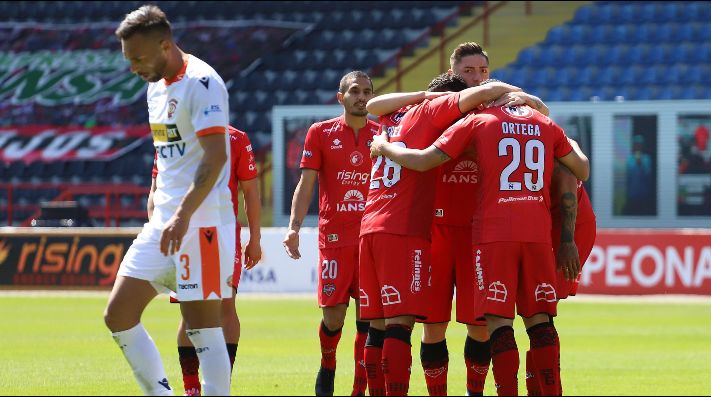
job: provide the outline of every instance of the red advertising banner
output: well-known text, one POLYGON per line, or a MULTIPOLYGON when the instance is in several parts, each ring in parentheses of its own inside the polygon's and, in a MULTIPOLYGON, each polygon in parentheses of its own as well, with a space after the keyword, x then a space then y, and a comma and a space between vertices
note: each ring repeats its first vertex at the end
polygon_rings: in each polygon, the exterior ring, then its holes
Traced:
POLYGON ((591 294, 633 295, 658 294, 688 294, 711 295, 711 230, 660 230, 638 229, 603 229, 598 231, 595 245, 583 269, 579 292, 591 294))
POLYGON ((150 137, 150 129, 146 125, 122 128, 106 127, 99 127, 85 128, 81 127, 25 126, 0 128, 0 160, 5 162, 22 161, 29 163, 36 161, 43 161, 50 162, 60 160, 112 160, 137 147, 150 137))

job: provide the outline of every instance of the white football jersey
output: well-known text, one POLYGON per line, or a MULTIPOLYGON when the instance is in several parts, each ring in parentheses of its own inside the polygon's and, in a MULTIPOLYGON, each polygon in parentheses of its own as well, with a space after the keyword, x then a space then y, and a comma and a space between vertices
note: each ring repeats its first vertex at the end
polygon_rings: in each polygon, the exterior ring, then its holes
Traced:
POLYGON ((158 82, 149 84, 147 94, 149 120, 156 152, 158 174, 156 182, 157 189, 153 197, 155 207, 151 222, 154 227, 162 228, 175 212, 193 181, 204 152, 198 141, 199 137, 214 134, 223 134, 225 141, 225 148, 228 158, 215 185, 191 218, 190 227, 204 227, 235 223, 230 191, 228 184, 230 159, 228 127, 229 111, 227 90, 223 81, 213 68, 203 61, 191 55, 175 79, 169 82, 164 79, 158 82))

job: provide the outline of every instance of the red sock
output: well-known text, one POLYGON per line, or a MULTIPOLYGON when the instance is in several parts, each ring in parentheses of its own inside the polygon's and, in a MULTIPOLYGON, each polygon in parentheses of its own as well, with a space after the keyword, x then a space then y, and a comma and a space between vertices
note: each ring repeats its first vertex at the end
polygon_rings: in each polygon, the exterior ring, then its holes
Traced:
POLYGON ((467 390, 469 395, 475 395, 482 396, 484 391, 485 381, 488 373, 491 360, 491 346, 489 341, 483 342, 479 342, 467 336, 465 344, 465 351, 464 356, 467 369, 467 390))
POLYGON ((497 389, 498 396, 514 396, 518 395, 518 384, 517 375, 520 363, 518 350, 514 336, 514 329, 508 325, 497 329, 492 333, 491 337, 492 367, 497 389))
POLYGON ((410 339, 412 331, 409 327, 398 325, 391 325, 386 328, 383 350, 383 371, 385 379, 386 391, 386 396, 405 396, 408 394, 412 360, 410 339))
POLYGON ((321 366, 323 368, 334 370, 336 369, 336 350, 342 334, 342 328, 335 331, 330 331, 322 321, 319 330, 319 335, 322 355, 321 366))
POLYGON ((540 385, 538 383, 538 379, 535 375, 536 371, 533 359, 530 350, 526 354, 526 384, 528 396, 542 396, 540 385))
POLYGON ((368 323, 364 322, 365 325, 357 324, 358 328, 358 333, 357 331, 354 347, 354 359, 355 365, 353 389, 351 395, 356 396, 364 395, 367 385, 367 377, 365 359, 365 346, 368 335, 368 323))
POLYGON ((386 394, 385 385, 385 380, 382 365, 382 355, 385 331, 370 327, 365 348, 365 361, 367 376, 368 389, 371 396, 383 396, 386 394))
POLYGON ((193 393, 196 389, 199 395, 201 391, 201 386, 199 378, 199 360, 195 348, 191 346, 183 347, 185 346, 178 346, 179 360, 182 372, 184 385, 184 389, 187 395, 188 392, 193 393))
POLYGON ((556 347, 557 357, 558 361, 557 361, 559 377, 559 395, 562 396, 563 394, 562 377, 561 373, 560 360, 560 341, 556 347))
POLYGON ((533 360, 535 370, 534 377, 538 379, 538 384, 543 395, 559 395, 560 391, 560 375, 558 353, 559 341, 556 329, 551 323, 543 323, 532 327, 527 330, 531 343, 531 357, 533 360))
POLYGON ((448 365, 449 360, 446 340, 436 343, 421 343, 421 362, 425 376, 428 392, 430 396, 447 396, 447 387, 448 365))

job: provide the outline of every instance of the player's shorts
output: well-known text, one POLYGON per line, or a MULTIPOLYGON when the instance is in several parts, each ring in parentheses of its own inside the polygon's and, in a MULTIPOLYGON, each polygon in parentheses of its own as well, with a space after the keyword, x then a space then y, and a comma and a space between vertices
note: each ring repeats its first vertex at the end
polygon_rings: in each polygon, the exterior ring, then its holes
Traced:
POLYGON ((360 282, 360 316, 363 321, 390 318, 401 316, 412 316, 426 320, 426 306, 429 296, 429 289, 431 261, 431 243, 425 239, 409 236, 380 233, 373 233, 361 237, 360 244, 359 278, 360 282))
MULTIPOLYGON (((581 265, 581 270, 584 265, 592 250, 596 236, 596 222, 593 220, 591 221, 576 225, 575 235, 574 237, 578 252, 581 265)), ((557 281, 557 285, 558 299, 564 299, 570 296, 575 296, 577 292, 582 271, 576 280, 572 281, 566 279, 563 272, 556 271, 557 281)), ((553 244, 554 252, 556 256, 560 245, 560 229, 561 225, 554 222, 552 232, 552 236, 558 236, 553 239, 553 244)))
POLYGON ((454 226, 434 224, 432 230, 432 257, 431 286, 426 307, 428 319, 420 322, 427 323, 438 323, 449 322, 451 318, 453 294, 456 292, 457 321, 465 324, 485 326, 485 321, 477 321, 474 310, 476 297, 479 293, 476 283, 476 271, 473 257, 472 242, 472 226, 454 226))
POLYGON ((149 224, 145 224, 143 229, 134 241, 125 256, 119 268, 118 275, 149 281, 158 292, 168 293, 174 290, 177 299, 184 302, 189 301, 223 299, 232 295, 231 287, 234 266, 235 246, 235 224, 212 227, 189 228, 181 243, 180 250, 173 255, 165 256, 160 252, 160 238, 162 230, 156 228, 149 224))
POLYGON ((341 304, 349 304, 350 298, 357 299, 359 295, 358 278, 358 265, 359 249, 358 245, 347 246, 334 248, 325 248, 319 250, 319 265, 317 269, 318 275, 318 302, 320 307, 334 307, 341 304))
POLYGON ((551 245, 538 243, 502 242, 476 244, 475 248, 483 268, 483 276, 485 292, 477 303, 477 318, 481 318, 485 314, 506 318, 513 319, 516 313, 523 317, 531 317, 536 314, 545 313, 551 316, 557 316, 557 296, 555 287, 556 279, 555 262, 551 245))

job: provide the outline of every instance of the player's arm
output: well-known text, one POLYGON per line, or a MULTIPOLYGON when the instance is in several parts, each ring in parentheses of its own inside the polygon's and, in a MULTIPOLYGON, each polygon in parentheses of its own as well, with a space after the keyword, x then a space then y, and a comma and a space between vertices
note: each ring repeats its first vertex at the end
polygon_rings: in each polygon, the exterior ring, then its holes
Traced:
POLYGON ((258 178, 254 178, 249 180, 244 180, 239 182, 243 197, 245 211, 250 232, 250 239, 245 249, 245 269, 251 269, 261 260, 262 254, 262 250, 260 242, 261 238, 261 203, 258 178))
POLYGON ((310 205, 315 184, 317 179, 318 171, 313 169, 303 168, 300 180, 293 195, 290 219, 289 228, 285 237, 283 244, 288 255, 293 259, 298 259, 302 256, 299 251, 299 232, 310 205))
POLYGON ((563 272, 567 280, 575 280, 581 269, 578 250, 574 239, 578 205, 577 192, 578 181, 574 174, 565 166, 556 161, 553 174, 554 184, 558 188, 552 193, 558 195, 560 202, 560 213, 561 227, 560 244, 556 258, 558 270, 563 272))
POLYGON ((535 109, 546 116, 550 116, 550 110, 544 102, 538 97, 534 95, 523 92, 511 92, 504 95, 492 103, 489 107, 506 106, 514 106, 527 105, 530 107, 535 109))
POLYGON ((573 149, 570 153, 558 159, 565 166, 573 173, 578 180, 586 181, 589 179, 590 171, 590 166, 588 157, 583 153, 576 141, 569 138, 568 139, 573 149))
POLYGON ((175 213, 167 223, 162 234, 160 244, 161 252, 165 255, 172 255, 179 250, 183 237, 187 231, 191 217, 213 188, 228 158, 224 132, 202 136, 197 139, 204 152, 190 187, 180 203, 175 213))
POLYGON ((373 115, 380 116, 394 112, 403 107, 411 105, 417 104, 427 99, 433 99, 440 96, 451 94, 451 92, 439 92, 417 91, 419 92, 399 93, 393 93, 381 95, 373 98, 369 100, 366 106, 367 111, 373 115))
POLYGON ((156 184, 156 177, 154 177, 153 176, 150 190, 147 201, 147 213, 149 222, 152 217, 155 206, 153 197, 156 190, 157 189, 156 184))
POLYGON ((406 168, 420 172, 427 171, 440 165, 450 160, 450 157, 437 147, 433 145, 423 150, 411 149, 400 146, 387 142, 386 137, 386 132, 384 132, 374 137, 371 146, 371 156, 384 156, 392 160, 406 168))
POLYGON ((502 96, 510 92, 516 92, 522 90, 518 87, 497 81, 478 86, 468 88, 460 92, 459 101, 458 105, 461 112, 464 114, 479 107, 481 105, 497 99, 502 96))

